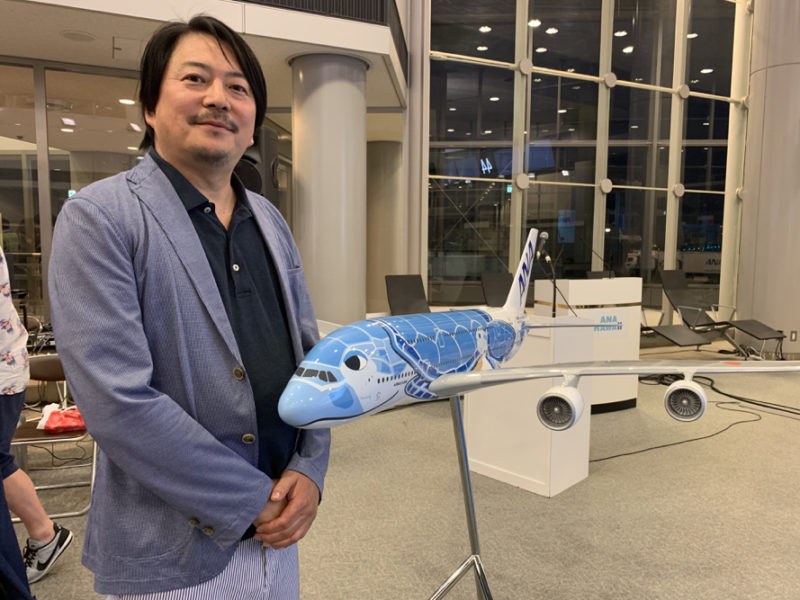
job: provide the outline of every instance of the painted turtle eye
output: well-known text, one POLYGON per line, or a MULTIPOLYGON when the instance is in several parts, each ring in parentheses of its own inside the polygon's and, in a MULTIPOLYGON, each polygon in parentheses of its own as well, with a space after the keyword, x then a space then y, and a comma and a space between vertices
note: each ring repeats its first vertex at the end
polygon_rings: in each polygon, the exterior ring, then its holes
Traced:
POLYGON ((350 369, 354 371, 359 371, 366 367, 367 361, 363 356, 357 354, 353 354, 344 360, 344 364, 350 369))

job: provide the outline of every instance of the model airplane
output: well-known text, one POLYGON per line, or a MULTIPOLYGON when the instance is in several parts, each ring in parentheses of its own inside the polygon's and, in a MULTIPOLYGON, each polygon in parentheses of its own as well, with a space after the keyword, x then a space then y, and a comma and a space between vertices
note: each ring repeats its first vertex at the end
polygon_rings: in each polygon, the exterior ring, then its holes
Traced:
POLYGON ((501 368, 518 350, 530 328, 554 326, 527 323, 525 305, 533 262, 542 249, 534 250, 538 230, 531 229, 505 305, 499 308, 485 308, 367 319, 339 328, 324 338, 308 353, 287 385, 279 401, 279 414, 286 423, 301 428, 321 428, 346 423, 387 409, 400 402, 447 398, 486 386, 542 378, 563 377, 563 384, 550 389, 538 399, 537 414, 544 425, 553 430, 567 429, 580 418, 584 403, 576 384, 581 376, 673 374, 683 375, 684 379, 676 381, 665 392, 665 407, 670 415, 679 421, 693 421, 705 411, 706 396, 700 385, 691 379, 695 374, 800 371, 800 361, 718 362, 617 361, 565 364, 543 367, 501 368), (480 371, 484 359, 493 370, 480 371))

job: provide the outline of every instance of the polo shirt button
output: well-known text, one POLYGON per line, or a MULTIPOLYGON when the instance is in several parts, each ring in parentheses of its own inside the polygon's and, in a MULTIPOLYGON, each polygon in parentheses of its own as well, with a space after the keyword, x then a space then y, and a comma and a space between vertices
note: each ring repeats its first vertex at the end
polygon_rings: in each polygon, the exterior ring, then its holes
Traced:
POLYGON ((233 264, 232 267, 233 271, 238 272, 240 269, 239 265, 237 264, 233 264))
POLYGON ((209 214, 212 210, 213 209, 209 206, 206 206, 203 210, 203 211, 205 214, 209 214))
POLYGON ((240 366, 239 368, 238 366, 233 369, 233 373, 234 377, 238 380, 240 380, 244 379, 244 371, 240 366))
POLYGON ((199 525, 200 524, 198 519, 194 518, 193 518, 189 520, 189 524, 193 527, 198 527, 199 525))
POLYGON ((208 536, 209 536, 213 535, 214 531, 215 530, 211 527, 207 527, 209 526, 201 528, 202 533, 208 536))
POLYGON ((242 436, 242 442, 246 444, 251 444, 255 442, 256 438, 254 434, 250 433, 247 433, 242 436))

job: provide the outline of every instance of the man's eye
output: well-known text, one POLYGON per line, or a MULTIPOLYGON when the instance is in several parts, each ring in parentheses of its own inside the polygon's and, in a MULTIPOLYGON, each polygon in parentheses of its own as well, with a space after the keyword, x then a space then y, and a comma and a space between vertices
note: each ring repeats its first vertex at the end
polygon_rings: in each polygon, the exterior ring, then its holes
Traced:
POLYGON ((202 82, 202 78, 200 75, 194 74, 189 74, 184 76, 184 80, 196 83, 201 82, 202 82))
POLYGON ((232 90, 238 93, 243 94, 248 94, 248 88, 243 85, 238 84, 234 84, 230 86, 232 90))

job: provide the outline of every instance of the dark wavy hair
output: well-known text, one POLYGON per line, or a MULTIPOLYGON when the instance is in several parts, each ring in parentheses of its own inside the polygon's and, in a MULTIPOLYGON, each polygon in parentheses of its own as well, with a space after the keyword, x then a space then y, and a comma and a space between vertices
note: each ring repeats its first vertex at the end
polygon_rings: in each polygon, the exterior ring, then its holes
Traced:
MULTIPOLYGON (((141 105, 143 121, 146 113, 154 111, 158 102, 164 73, 177 43, 182 36, 191 33, 202 33, 215 38, 226 55, 230 47, 251 89, 256 105, 255 126, 257 130, 265 117, 267 102, 267 91, 264 76, 259 62, 252 50, 240 35, 216 18, 204 15, 197 15, 187 22, 171 22, 164 25, 155 32, 148 42, 141 59, 140 70, 139 100, 141 105)), ((149 149, 154 143, 154 130, 145 122, 145 133, 139 148, 143 150, 149 149)))

